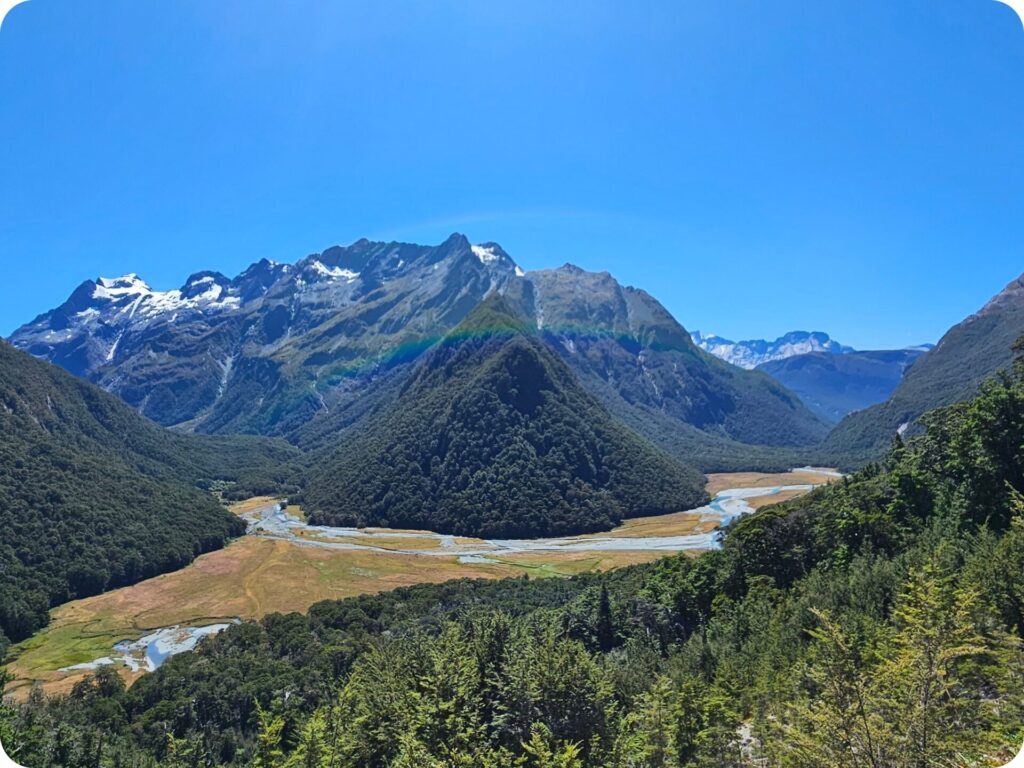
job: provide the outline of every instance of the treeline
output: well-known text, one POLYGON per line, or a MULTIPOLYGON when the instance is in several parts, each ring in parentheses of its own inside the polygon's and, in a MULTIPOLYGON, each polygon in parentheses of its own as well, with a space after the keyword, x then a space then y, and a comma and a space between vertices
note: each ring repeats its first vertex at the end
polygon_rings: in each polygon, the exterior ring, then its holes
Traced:
POLYGON ((0 718, 0 735, 14 758, 29 766, 206 765, 380 767, 431 766, 626 767, 745 766, 888 768, 1003 764, 1022 740, 1024 667, 1024 366, 986 385, 978 399, 933 414, 921 439, 895 446, 885 461, 826 488, 745 519, 728 532, 722 549, 696 558, 681 556, 608 574, 560 581, 459 582, 313 606, 309 615, 270 616, 258 624, 242 624, 173 660, 126 691, 108 671, 82 683, 67 698, 35 699, 0 718))
POLYGON ((244 524, 224 510, 208 489, 221 488, 226 495, 294 489, 296 450, 283 443, 253 438, 200 438, 172 433, 144 419, 118 399, 0 341, 0 532, 0 657, 5 653, 8 642, 24 639, 47 622, 50 607, 182 567, 201 553, 223 546, 226 540, 244 532, 244 524))

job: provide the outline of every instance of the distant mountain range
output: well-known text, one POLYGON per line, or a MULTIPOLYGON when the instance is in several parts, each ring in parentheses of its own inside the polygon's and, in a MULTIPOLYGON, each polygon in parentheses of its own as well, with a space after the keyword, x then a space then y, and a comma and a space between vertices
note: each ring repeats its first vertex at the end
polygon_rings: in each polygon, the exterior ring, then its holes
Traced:
POLYGON ((15 346, 98 384, 158 423, 186 432, 282 436, 302 450, 329 451, 344 434, 399 402, 424 357, 489 296, 500 295, 534 338, 563 361, 582 388, 616 419, 681 462, 704 471, 781 468, 813 455, 833 424, 842 418, 818 457, 851 466, 878 456, 898 428, 909 429, 924 410, 969 396, 980 381, 1011 360, 1011 344, 1024 330, 1024 289, 1017 280, 976 314, 950 331, 935 350, 856 351, 820 332, 793 331, 775 340, 734 341, 687 331, 650 293, 619 284, 609 273, 588 272, 572 265, 526 272, 495 242, 476 244, 455 233, 438 246, 359 240, 284 265, 261 259, 233 279, 209 270, 191 275, 178 290, 156 291, 135 275, 85 281, 59 306, 18 329, 10 339, 15 346))
POLYGON ((696 344, 706 351, 741 368, 763 371, 799 396, 806 406, 828 424, 835 424, 848 414, 884 401, 896 388, 910 365, 934 345, 926 344, 899 350, 859 351, 835 341, 825 332, 792 331, 773 341, 749 340, 734 342, 713 334, 705 336, 698 332, 691 334, 696 344))
POLYGON ((851 351, 841 354, 813 352, 771 361, 759 365, 757 369, 766 373, 797 394, 810 409, 827 423, 836 424, 845 416, 886 400, 899 385, 910 366, 926 352, 928 348, 916 347, 903 350, 871 351, 851 351))
POLYGON ((735 342, 713 334, 703 335, 700 331, 691 333, 694 343, 701 348, 717 357, 741 368, 751 370, 766 363, 803 354, 822 352, 833 354, 840 354, 854 351, 852 347, 842 345, 830 338, 828 334, 821 332, 791 331, 773 341, 757 339, 735 342))
POLYGON ((18 329, 11 337, 12 344, 99 384, 157 422, 185 431, 280 435, 305 448, 322 446, 394 397, 420 357, 460 323, 488 294, 501 293, 609 411, 673 455, 706 470, 756 466, 783 466, 788 460, 775 449, 816 444, 828 429, 797 397, 766 375, 729 366, 695 346, 686 330, 647 292, 622 286, 607 273, 590 273, 570 265, 526 274, 497 243, 474 244, 456 233, 438 246, 358 241, 347 247, 336 246, 288 265, 260 260, 233 279, 212 271, 193 274, 179 290, 155 291, 135 275, 84 282, 63 304, 18 329))

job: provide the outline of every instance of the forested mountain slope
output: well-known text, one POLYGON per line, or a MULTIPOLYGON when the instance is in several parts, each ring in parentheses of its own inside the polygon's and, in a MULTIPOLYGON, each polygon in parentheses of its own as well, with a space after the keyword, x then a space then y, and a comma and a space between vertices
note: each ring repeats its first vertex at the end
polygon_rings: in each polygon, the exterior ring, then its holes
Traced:
POLYGON ((50 606, 133 582, 184 565, 200 553, 222 546, 228 537, 240 534, 245 527, 196 484, 232 488, 242 481, 246 492, 289 482, 289 463, 298 453, 285 444, 250 438, 204 438, 173 434, 144 419, 117 398, 84 381, 0 342, 0 532, 0 646, 23 638, 45 623, 50 606))
POLYGON ((883 456, 899 428, 914 430, 917 419, 931 409, 957 402, 973 396, 981 383, 1000 369, 1009 365, 1013 357, 1013 344, 1024 332, 1024 275, 1012 282, 980 310, 949 330, 934 348, 916 362, 890 397, 885 402, 846 417, 829 435, 818 458, 822 461, 847 467, 859 466, 883 456))
POLYGON ((705 500, 702 474, 686 468, 615 421, 597 401, 580 388, 571 372, 495 294, 476 308, 460 326, 425 357, 396 400, 367 418, 308 477, 304 498, 311 519, 319 523, 422 528, 448 533, 494 537, 531 537, 605 530, 627 517, 693 508, 705 500))
POLYGON ((930 415, 925 434, 851 478, 746 518, 726 535, 723 548, 695 559, 684 555, 611 573, 559 581, 454 582, 317 605, 307 615, 269 616, 258 624, 244 623, 173 659, 126 691, 109 669, 77 687, 69 698, 0 712, 0 738, 18 760, 33 768, 95 758, 137 765, 333 766, 355 768, 467 765, 581 768, 689 767, 908 768, 936 765, 1001 765, 1011 758, 1024 736, 1024 643, 1024 369, 1011 377, 986 385, 979 398, 930 415))
POLYGON ((576 374, 581 384, 622 422, 681 461, 709 472, 756 468, 768 470, 789 468, 803 461, 802 448, 819 442, 828 428, 803 405, 795 395, 764 374, 734 367, 698 349, 685 329, 654 298, 642 290, 623 286, 607 273, 590 273, 568 264, 557 269, 530 271, 524 280, 511 283, 506 290, 507 299, 529 317, 544 340, 576 374))

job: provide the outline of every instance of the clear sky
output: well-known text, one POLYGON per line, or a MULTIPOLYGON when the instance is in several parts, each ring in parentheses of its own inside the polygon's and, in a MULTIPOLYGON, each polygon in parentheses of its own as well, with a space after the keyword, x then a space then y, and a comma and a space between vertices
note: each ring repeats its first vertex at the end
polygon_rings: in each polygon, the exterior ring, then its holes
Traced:
POLYGON ((83 279, 137 272, 155 288, 178 287, 193 270, 216 269, 232 276, 262 256, 285 262, 361 237, 434 243, 459 230, 476 242, 498 240, 525 269, 574 263, 649 290, 686 326, 736 338, 773 337, 791 329, 821 330, 862 349, 933 341, 1024 270, 1024 29, 1010 8, 990 0, 707 0, 405 2, 333 0, 32 0, 13 9, 0 33, 0 335, 57 304, 83 279))

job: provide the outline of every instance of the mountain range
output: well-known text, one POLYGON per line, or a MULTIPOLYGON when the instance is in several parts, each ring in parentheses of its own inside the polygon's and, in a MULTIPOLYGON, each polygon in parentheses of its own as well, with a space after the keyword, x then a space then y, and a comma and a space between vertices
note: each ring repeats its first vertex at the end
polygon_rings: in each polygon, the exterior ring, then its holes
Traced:
POLYGON ((607 273, 591 273, 570 265, 527 273, 496 243, 471 244, 464 235, 454 234, 438 246, 359 241, 345 247, 336 246, 287 266, 262 259, 231 280, 215 271, 193 274, 179 290, 155 291, 136 275, 83 282, 65 303, 13 332, 13 345, 97 383, 158 423, 188 432, 280 435, 307 449, 324 445, 395 394, 416 360, 454 328, 490 293, 501 294, 607 409, 676 458, 706 470, 746 467, 782 467, 791 460, 777 450, 813 445, 823 438, 828 428, 790 392, 762 373, 737 369, 698 349, 684 328, 647 292, 622 286, 607 273))
POLYGON ((879 456, 898 428, 909 429, 921 412, 972 395, 978 383, 1011 360, 1011 344, 1024 330, 1020 280, 1013 283, 982 310, 950 331, 934 350, 856 351, 820 332, 793 331, 773 341, 734 341, 687 331, 650 293, 622 285, 606 272, 588 272, 572 265, 526 272, 495 242, 475 244, 459 233, 434 246, 362 240, 305 257, 290 265, 260 259, 233 279, 210 271, 192 274, 178 290, 156 291, 135 275, 85 281, 59 306, 13 332, 11 343, 37 357, 53 362, 119 396, 144 416, 182 432, 279 436, 305 451, 328 451, 347 432, 397 401, 427 354, 489 296, 499 294, 535 338, 566 365, 578 384, 614 418, 680 462, 700 470, 779 469, 808 458, 853 466, 879 456))
POLYGON ((791 331, 773 341, 754 339, 735 342, 713 334, 704 335, 698 330, 691 334, 695 345, 717 357, 744 369, 752 370, 766 363, 808 353, 818 353, 841 354, 854 351, 852 347, 845 346, 833 340, 828 334, 821 332, 791 331))
POLYGON ((825 352, 812 352, 761 363, 756 369, 766 373, 797 394, 808 408, 828 424, 836 424, 845 416, 886 400, 900 384, 906 372, 915 361, 928 351, 926 347, 916 347, 901 350, 851 351, 840 354, 825 352))
POLYGON ((926 344, 899 350, 882 350, 860 351, 837 342, 824 332, 791 331, 773 341, 757 339, 734 342, 714 334, 704 335, 697 331, 691 334, 696 345, 719 358, 745 369, 762 371, 799 396, 806 406, 827 424, 833 425, 849 414, 886 400, 896 388, 910 365, 934 345, 926 344))
POLYGON ((705 500, 701 471, 782 468, 810 461, 851 468, 880 457, 897 433, 912 434, 925 411, 972 397, 982 381, 1010 363, 1024 328, 1024 277, 1014 281, 976 313, 951 329, 931 351, 856 352, 821 334, 792 333, 774 342, 746 342, 745 366, 758 354, 777 356, 752 370, 718 359, 726 345, 690 333, 650 294, 570 264, 525 273, 497 243, 473 244, 457 233, 438 246, 359 241, 283 265, 261 259, 233 279, 212 271, 193 274, 179 290, 155 291, 136 275, 84 282, 64 303, 20 328, 0 348, 0 523, 0 644, 25 637, 46 621, 48 607, 176 568, 241 531, 213 499, 284 493, 304 502, 314 522, 424 527, 458 534, 496 536, 560 535, 608 528, 627 517, 692 507, 705 500), (852 409, 829 434, 827 426, 852 409))

